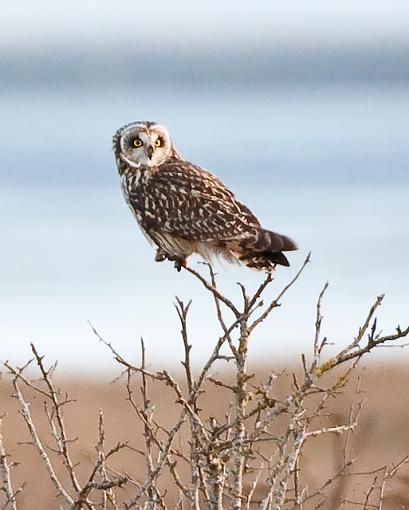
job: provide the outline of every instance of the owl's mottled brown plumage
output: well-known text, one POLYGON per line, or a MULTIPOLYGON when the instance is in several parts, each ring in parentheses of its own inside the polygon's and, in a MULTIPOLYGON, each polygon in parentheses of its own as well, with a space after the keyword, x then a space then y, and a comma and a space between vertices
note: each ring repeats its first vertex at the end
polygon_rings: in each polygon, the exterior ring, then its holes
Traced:
POLYGON ((277 264, 288 266, 288 260, 282 252, 297 249, 296 244, 288 237, 263 229, 257 219, 247 207, 237 201, 233 193, 213 174, 181 158, 175 149, 165 128, 153 122, 136 122, 125 126, 116 132, 113 139, 115 156, 122 181, 122 187, 125 198, 147 238, 158 247, 156 260, 172 259, 178 269, 185 264, 188 256, 194 252, 198 253, 207 260, 213 255, 221 255, 228 260, 241 262, 256 269, 269 271, 277 264))

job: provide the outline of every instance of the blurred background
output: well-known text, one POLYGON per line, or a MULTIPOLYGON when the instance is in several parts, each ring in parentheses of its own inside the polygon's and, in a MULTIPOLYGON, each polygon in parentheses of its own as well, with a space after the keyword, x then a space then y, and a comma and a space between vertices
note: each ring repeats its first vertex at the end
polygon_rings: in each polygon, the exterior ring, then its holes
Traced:
MULTIPOLYGON (((182 156, 215 172, 258 216, 267 228, 290 235, 299 242, 300 251, 291 255, 291 269, 280 268, 269 295, 273 298, 295 273, 310 250, 313 260, 271 321, 259 329, 253 355, 270 365, 312 350, 316 297, 327 279, 331 282, 324 307, 323 333, 340 346, 352 337, 377 294, 386 293, 379 325, 386 331, 409 319, 409 236, 409 4, 405 0, 328 2, 324 0, 275 2, 158 0, 154 2, 73 0, 65 3, 39 0, 3 3, 0 10, 0 358, 19 362, 28 358, 30 340, 69 371, 92 369, 97 373, 112 367, 111 357, 93 335, 87 320, 125 355, 137 357, 137 339, 143 335, 152 363, 177 363, 182 356, 177 318, 172 304, 176 296, 193 301, 190 327, 195 361, 203 361, 218 333, 211 300, 187 273, 177 274, 170 263, 154 263, 154 251, 143 237, 122 198, 116 168, 111 151, 111 136, 120 126, 134 120, 155 120, 167 126, 182 156)), ((218 265, 220 285, 229 296, 239 299, 237 280, 254 290, 263 276, 247 269, 218 265)))

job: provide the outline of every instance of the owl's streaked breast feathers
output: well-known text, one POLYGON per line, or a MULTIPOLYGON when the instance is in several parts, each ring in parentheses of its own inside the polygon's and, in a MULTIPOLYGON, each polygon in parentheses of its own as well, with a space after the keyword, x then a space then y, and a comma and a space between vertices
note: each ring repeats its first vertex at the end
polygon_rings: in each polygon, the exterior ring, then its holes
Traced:
POLYGON ((213 174, 181 158, 174 148, 166 129, 155 123, 138 123, 127 125, 114 135, 114 149, 119 171, 122 177, 122 186, 126 200, 147 237, 158 247, 157 260, 169 259, 174 261, 177 268, 186 263, 187 257, 195 251, 207 258, 213 254, 222 255, 228 260, 234 260, 243 262, 250 267, 270 271, 275 264, 290 265, 282 252, 297 249, 295 243, 287 237, 263 229, 257 219, 248 208, 236 200, 234 194, 213 174), (149 145, 159 148, 167 146, 167 150, 160 154, 156 154, 156 164, 148 164, 146 157, 149 145), (136 150, 124 144, 134 144, 133 137, 146 143, 145 154, 138 155, 136 150), (134 133, 126 132, 134 129, 134 133))

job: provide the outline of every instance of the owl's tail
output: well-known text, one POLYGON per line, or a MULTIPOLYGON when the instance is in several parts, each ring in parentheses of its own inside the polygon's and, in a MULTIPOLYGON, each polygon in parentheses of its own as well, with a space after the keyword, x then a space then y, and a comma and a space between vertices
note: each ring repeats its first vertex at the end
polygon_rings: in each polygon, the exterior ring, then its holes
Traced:
POLYGON ((286 266, 290 265, 288 260, 283 252, 297 250, 298 248, 295 242, 287 236, 266 230, 260 229, 257 238, 251 242, 247 242, 244 248, 242 256, 239 258, 248 266, 260 270, 271 270, 276 264, 286 266))

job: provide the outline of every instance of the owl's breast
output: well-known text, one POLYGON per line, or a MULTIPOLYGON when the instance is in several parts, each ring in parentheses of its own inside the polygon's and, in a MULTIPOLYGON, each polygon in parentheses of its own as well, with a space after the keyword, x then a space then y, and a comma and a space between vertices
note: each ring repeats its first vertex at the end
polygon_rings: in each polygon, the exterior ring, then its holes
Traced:
POLYGON ((136 217, 139 222, 141 220, 140 216, 143 210, 143 203, 144 187, 141 181, 141 172, 133 172, 131 173, 124 173, 121 178, 121 186, 123 195, 127 204, 136 217))
POLYGON ((146 172, 141 171, 139 172, 133 172, 122 176, 122 189, 124 197, 130 209, 134 215, 142 229, 149 229, 153 219, 156 217, 156 204, 152 195, 152 191, 149 185, 150 176, 146 172))
POLYGON ((142 171, 135 171, 131 172, 123 173, 121 180, 122 189, 124 196, 127 201, 132 200, 136 200, 144 194, 144 176, 142 171))

